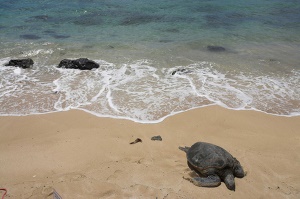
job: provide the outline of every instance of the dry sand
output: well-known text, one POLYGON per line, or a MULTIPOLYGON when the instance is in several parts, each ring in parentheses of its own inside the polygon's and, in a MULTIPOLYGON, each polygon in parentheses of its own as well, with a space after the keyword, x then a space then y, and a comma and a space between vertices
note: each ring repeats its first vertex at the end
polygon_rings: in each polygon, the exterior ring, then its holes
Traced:
POLYGON ((64 199, 91 198, 168 198, 172 199, 181 198, 193 199, 202 198, 300 198, 300 117, 277 117, 254 111, 236 111, 224 109, 216 106, 211 106, 182 113, 168 118, 157 124, 141 124, 121 119, 99 118, 81 111, 72 111, 49 114, 17 117, 0 117, 0 188, 6 188, 8 192, 7 198, 37 198, 53 198, 52 192, 54 188, 64 199), (236 179, 236 192, 229 191, 223 182, 218 188, 207 188, 197 187, 188 181, 184 179, 195 175, 187 166, 185 154, 179 150, 178 146, 189 146, 198 141, 203 141, 213 143, 226 149, 239 160, 247 172, 247 176, 241 179, 236 179), (163 141, 151 141, 151 136, 161 135, 163 141), (136 138, 141 138, 143 142, 130 145, 136 138))

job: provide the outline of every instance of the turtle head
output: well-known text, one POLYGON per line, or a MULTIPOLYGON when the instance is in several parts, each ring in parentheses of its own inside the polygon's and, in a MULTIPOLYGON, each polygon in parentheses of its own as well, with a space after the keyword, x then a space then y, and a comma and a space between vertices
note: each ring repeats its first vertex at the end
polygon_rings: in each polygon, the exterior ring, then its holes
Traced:
POLYGON ((190 148, 191 147, 184 146, 186 147, 180 147, 179 145, 179 149, 185 152, 186 154, 190 148))
POLYGON ((226 173, 225 171, 224 182, 226 186, 229 190, 235 191, 235 185, 234 176, 233 174, 229 169, 226 173))
POLYGON ((241 165, 240 166, 240 162, 236 159, 234 158, 235 161, 233 169, 233 173, 235 177, 242 178, 245 176, 245 173, 241 165))

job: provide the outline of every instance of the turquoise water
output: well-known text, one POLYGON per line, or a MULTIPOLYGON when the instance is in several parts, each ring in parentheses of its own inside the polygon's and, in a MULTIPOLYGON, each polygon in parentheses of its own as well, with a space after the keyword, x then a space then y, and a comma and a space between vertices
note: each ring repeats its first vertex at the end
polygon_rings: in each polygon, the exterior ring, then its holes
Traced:
POLYGON ((59 0, 44 1, 24 0, 0 0, 0 115, 21 115, 45 113, 73 109, 81 109, 99 116, 125 118, 140 122, 157 122, 170 115, 194 108, 217 104, 230 109, 246 110, 253 109, 273 114, 291 116, 300 114, 300 62, 298 57, 300 53, 300 1, 263 0, 259 1, 215 0, 198 1, 184 0, 161 1, 127 0, 109 0, 105 1, 87 0, 75 1, 59 0), (62 70, 55 67, 63 58, 78 58, 85 57, 95 60, 102 66, 98 69, 91 71, 62 70), (31 57, 35 63, 33 69, 19 69, 3 66, 12 58, 26 58, 31 57), (208 46, 223 46, 224 51, 216 52, 208 50, 208 46), (175 70, 180 71, 172 75, 175 70))

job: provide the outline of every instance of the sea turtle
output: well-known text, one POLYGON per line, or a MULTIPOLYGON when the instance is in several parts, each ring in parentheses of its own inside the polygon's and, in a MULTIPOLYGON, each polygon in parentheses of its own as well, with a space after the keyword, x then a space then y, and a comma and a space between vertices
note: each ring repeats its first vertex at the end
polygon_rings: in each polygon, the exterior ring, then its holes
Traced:
POLYGON ((223 180, 228 189, 235 191, 235 184, 234 177, 241 178, 245 176, 244 170, 237 159, 232 156, 229 152, 222 148, 213 144, 202 142, 198 142, 189 147, 178 147, 186 153, 188 166, 200 176, 190 179, 196 186, 207 187, 216 187, 220 185, 223 180))

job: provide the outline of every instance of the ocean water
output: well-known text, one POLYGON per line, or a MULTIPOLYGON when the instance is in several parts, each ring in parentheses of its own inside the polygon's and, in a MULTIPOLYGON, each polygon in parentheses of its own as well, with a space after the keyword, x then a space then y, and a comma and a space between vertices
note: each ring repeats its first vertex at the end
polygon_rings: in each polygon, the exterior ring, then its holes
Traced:
POLYGON ((230 109, 243 110, 255 110, 282 116, 295 116, 300 114, 300 0, 247 0, 243 1, 233 0, 151 0, 58 0, 0 0, 0 115, 20 115, 39 114, 76 109, 84 110, 100 117, 126 118, 138 122, 149 123, 158 122, 171 115, 187 110, 216 104, 230 109), (90 71, 81 71, 70 69, 61 69, 55 68, 63 58, 73 59, 82 57, 91 59, 100 64, 100 68, 90 71), (30 69, 22 69, 4 65, 11 59, 32 58, 35 65, 30 69), (222 50, 214 51, 208 46, 220 46, 222 50))

